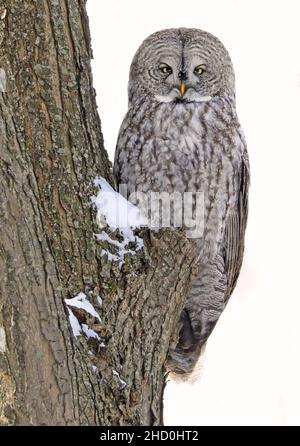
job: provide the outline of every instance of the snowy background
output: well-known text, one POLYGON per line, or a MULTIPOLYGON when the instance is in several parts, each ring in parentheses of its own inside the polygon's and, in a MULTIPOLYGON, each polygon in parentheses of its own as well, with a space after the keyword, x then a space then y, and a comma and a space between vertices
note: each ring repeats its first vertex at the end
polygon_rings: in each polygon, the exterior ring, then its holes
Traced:
POLYGON ((97 0, 88 0, 88 6, 94 55, 93 72, 106 148, 112 161, 119 127, 127 108, 127 85, 130 62, 137 48, 145 37, 160 29, 180 26, 201 28, 218 36, 231 54, 236 73, 238 113, 246 134, 251 165, 252 179, 249 222, 246 240, 246 254, 239 282, 225 312, 209 340, 202 379, 197 385, 168 385, 165 404, 165 423, 169 425, 255 425, 300 424, 300 295, 298 278, 300 274, 299 212, 300 142, 300 0, 174 0, 112 0, 104 3, 97 0))

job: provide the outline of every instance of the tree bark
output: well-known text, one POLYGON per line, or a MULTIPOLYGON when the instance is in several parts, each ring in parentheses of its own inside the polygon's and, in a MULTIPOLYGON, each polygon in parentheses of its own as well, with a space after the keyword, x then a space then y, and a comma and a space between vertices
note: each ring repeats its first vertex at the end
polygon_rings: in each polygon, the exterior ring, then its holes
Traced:
POLYGON ((0 0, 0 67, 6 78, 6 86, 0 98, 0 425, 162 425, 162 406, 165 377, 164 364, 170 348, 174 348, 178 335, 178 319, 184 304, 184 297, 195 263, 193 246, 180 231, 165 230, 158 233, 142 232, 146 248, 133 256, 128 255, 122 268, 100 254, 105 243, 96 240, 95 233, 99 232, 90 199, 95 192, 93 181, 97 176, 103 176, 113 185, 110 162, 105 151, 92 83, 90 36, 84 0, 0 0), (82 336, 74 337, 69 322, 65 299, 75 297, 80 292, 84 292, 101 317, 101 321, 82 310, 74 310, 78 320, 89 323, 102 341, 82 336), (97 298, 100 294, 103 305, 97 298))

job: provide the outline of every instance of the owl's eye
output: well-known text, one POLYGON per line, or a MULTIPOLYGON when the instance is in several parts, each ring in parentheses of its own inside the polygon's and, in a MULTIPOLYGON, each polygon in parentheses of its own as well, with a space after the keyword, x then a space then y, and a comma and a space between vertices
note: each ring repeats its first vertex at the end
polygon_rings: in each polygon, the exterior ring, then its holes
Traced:
POLYGON ((205 70, 203 66, 201 65, 197 66, 194 70, 194 73, 198 75, 202 75, 203 74, 205 70))
POLYGON ((159 67, 160 71, 165 75, 168 75, 172 73, 172 69, 169 65, 165 64, 161 64, 159 67))

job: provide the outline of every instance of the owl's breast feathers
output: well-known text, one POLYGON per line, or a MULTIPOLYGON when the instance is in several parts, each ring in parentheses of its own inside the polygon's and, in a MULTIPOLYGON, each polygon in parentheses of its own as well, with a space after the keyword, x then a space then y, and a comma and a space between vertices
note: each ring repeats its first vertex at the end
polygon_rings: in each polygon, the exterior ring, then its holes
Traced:
POLYGON ((229 100, 219 98, 205 103, 163 103, 165 104, 143 102, 139 107, 129 109, 120 130, 115 159, 115 173, 119 184, 127 184, 129 194, 137 190, 144 192, 204 192, 205 214, 204 236, 209 246, 216 246, 222 237, 224 229, 224 222, 230 213, 237 205, 239 199, 240 177, 246 147, 241 137, 240 128, 235 110, 229 100))
POLYGON ((136 188, 142 185, 145 181, 160 190, 161 185, 159 174, 164 173, 170 180, 170 189, 174 190, 179 187, 181 192, 190 189, 199 190, 199 186, 216 186, 225 174, 230 175, 232 169, 236 171, 240 168, 244 145, 240 139, 238 119, 235 112, 227 101, 219 99, 206 103, 184 103, 148 104, 144 102, 137 108, 131 108, 128 112, 120 129, 115 159, 115 172, 119 181, 126 182, 131 179, 130 183, 136 188), (182 175, 185 177, 182 185, 180 180, 182 175))

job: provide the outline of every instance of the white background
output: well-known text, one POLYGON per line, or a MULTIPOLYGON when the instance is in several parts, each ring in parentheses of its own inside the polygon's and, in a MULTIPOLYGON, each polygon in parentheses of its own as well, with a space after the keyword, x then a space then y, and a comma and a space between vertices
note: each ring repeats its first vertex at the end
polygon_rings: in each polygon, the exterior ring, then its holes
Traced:
POLYGON ((127 84, 130 62, 137 48, 145 37, 160 29, 183 26, 201 28, 214 34, 221 39, 231 54, 236 73, 238 113, 246 134, 251 165, 252 182, 250 200, 250 214, 246 240, 246 254, 239 282, 224 313, 209 340, 202 379, 195 385, 176 385, 172 383, 167 386, 165 406, 165 423, 171 425, 255 425, 300 424, 300 295, 299 288, 300 266, 299 222, 300 132, 300 0, 146 0, 111 0, 107 2, 88 0, 88 6, 94 55, 93 72, 106 148, 112 160, 119 126, 127 108, 127 84))

